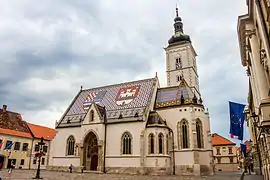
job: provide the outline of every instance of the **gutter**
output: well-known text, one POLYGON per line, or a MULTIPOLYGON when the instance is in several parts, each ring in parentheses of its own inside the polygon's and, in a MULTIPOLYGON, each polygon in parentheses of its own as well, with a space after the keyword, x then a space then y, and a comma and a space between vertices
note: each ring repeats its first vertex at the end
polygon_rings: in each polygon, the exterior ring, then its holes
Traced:
POLYGON ((174 142, 174 135, 173 131, 169 126, 168 128, 169 130, 172 134, 172 147, 173 145, 172 149, 172 153, 173 165, 172 169, 173 167, 173 175, 175 175, 175 156, 174 145, 175 147, 174 142))
POLYGON ((103 165, 103 173, 106 173, 106 166, 105 168, 106 162, 105 164, 106 160, 106 144, 107 140, 106 142, 107 138, 107 124, 106 109, 104 105, 104 112, 105 110, 104 117, 104 124, 105 128, 104 135, 104 147, 103 158, 104 156, 103 165))

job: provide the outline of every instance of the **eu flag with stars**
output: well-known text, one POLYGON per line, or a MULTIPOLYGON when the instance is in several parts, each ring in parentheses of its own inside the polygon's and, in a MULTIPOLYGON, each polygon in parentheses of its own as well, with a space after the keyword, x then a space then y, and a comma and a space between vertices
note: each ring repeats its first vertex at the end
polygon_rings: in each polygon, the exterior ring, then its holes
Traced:
POLYGON ((230 120, 230 130, 231 138, 235 138, 241 140, 243 140, 243 126, 245 118, 245 117, 244 111, 245 105, 233 102, 229 102, 230 120))

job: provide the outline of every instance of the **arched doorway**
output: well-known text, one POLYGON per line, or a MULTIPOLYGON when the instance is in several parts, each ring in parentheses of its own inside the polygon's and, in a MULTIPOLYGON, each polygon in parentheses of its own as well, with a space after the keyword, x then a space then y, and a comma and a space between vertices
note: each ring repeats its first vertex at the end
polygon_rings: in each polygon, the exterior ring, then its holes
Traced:
POLYGON ((85 137, 84 144, 84 153, 83 164, 85 168, 85 170, 92 170, 96 171, 98 166, 98 141, 96 136, 93 132, 89 132, 89 134, 85 137))

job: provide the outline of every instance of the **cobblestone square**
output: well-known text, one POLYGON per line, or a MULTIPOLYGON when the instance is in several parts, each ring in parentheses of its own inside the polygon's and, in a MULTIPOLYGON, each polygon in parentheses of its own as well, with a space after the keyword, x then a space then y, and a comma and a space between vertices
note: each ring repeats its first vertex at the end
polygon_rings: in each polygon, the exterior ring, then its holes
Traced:
MULTIPOLYGON (((165 180, 163 179, 170 180, 238 180, 241 174, 240 172, 234 173, 221 173, 214 176, 208 177, 202 177, 180 176, 145 176, 135 175, 113 174, 107 174, 85 173, 82 174, 78 173, 71 173, 73 174, 62 172, 48 171, 42 170, 41 173, 41 177, 45 180, 165 180)), ((32 170, 16 170, 16 169, 11 173, 13 174, 8 174, 7 170, 5 169, 1 171, 1 176, 3 180, 19 180, 32 179, 35 175, 36 171, 32 170)))

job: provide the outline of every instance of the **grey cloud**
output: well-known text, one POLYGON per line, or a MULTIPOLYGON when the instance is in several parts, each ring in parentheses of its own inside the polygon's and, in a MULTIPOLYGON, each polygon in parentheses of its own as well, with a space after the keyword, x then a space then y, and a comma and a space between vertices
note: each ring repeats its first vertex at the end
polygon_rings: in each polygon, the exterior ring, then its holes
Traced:
MULTIPOLYGON (((158 69, 164 70, 158 74, 164 74, 165 68, 165 57, 163 48, 172 34, 175 2, 149 0, 127 1, 116 1, 104 0, 100 1, 82 0, 77 1, 67 0, 54 1, 50 0, 37 3, 31 0, 21 1, 9 0, 1 1, 0 14, 0 69, 1 73, 0 80, 0 102, 7 104, 11 109, 15 109, 23 114, 32 122, 38 123, 44 119, 53 118, 52 121, 46 120, 47 125, 53 126, 54 122, 69 104, 78 91, 81 84, 86 88, 122 82, 140 77, 149 78, 158 69), (23 87, 31 78, 35 78, 51 82, 43 92, 34 92, 32 87, 23 87), (58 89, 53 88, 57 85, 55 79, 62 79, 66 84, 58 89)), ((179 3, 179 11, 184 23, 184 31, 190 35, 198 55, 198 66, 201 90, 205 103, 209 108, 213 133, 219 131, 225 136, 228 134, 228 99, 246 103, 246 77, 240 63, 236 30, 236 17, 246 11, 244 2, 232 0, 225 1, 207 0, 199 4, 197 0, 186 0, 179 3)))

